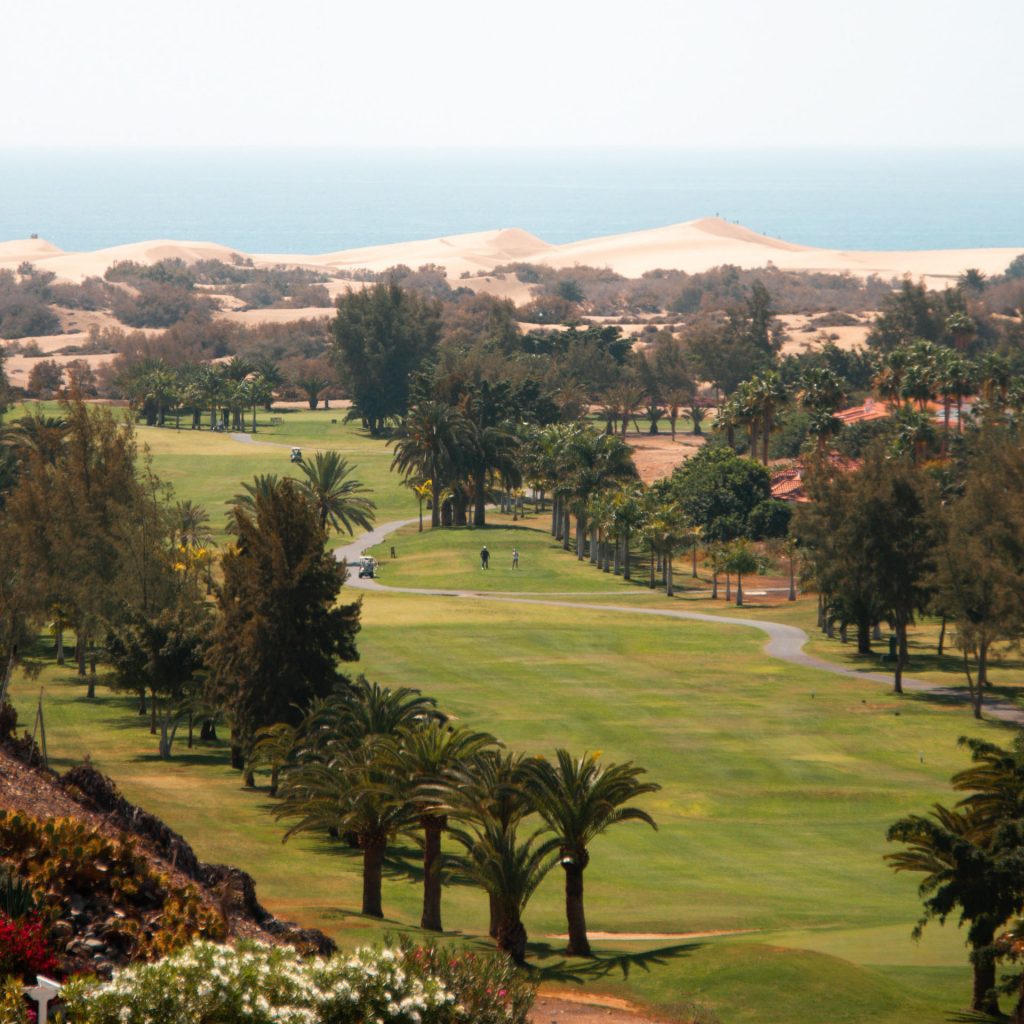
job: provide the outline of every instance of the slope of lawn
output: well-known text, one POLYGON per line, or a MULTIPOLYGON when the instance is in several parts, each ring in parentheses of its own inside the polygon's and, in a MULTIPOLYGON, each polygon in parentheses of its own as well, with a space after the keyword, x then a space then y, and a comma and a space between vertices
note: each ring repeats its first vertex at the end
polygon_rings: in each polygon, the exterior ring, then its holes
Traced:
MULTIPOLYGON (((586 883, 590 928, 612 932, 742 931, 750 934, 640 944, 598 940, 596 964, 565 964, 556 935, 564 930, 559 877, 544 882, 526 916, 537 964, 556 986, 583 983, 680 1014, 688 1004, 711 1006, 722 1020, 809 1021, 827 1004, 830 1020, 940 1021, 966 994, 965 954, 954 929, 935 930, 919 948, 908 937, 917 913, 914 878, 894 876, 882 863, 884 827, 900 815, 946 797, 946 779, 964 761, 955 740, 965 730, 999 739, 1005 731, 919 701, 897 701, 871 685, 799 671, 761 655, 761 638, 749 630, 550 607, 480 604, 458 599, 366 594, 359 669, 387 684, 418 685, 462 721, 491 731, 511 746, 549 755, 558 746, 601 750, 610 760, 636 759, 666 788, 644 802, 662 827, 622 826, 596 841, 586 883)), ((285 916, 324 928, 348 942, 362 940, 382 927, 358 917, 359 857, 309 837, 282 846, 265 792, 244 792, 222 746, 178 747, 172 763, 162 763, 132 700, 105 691, 91 703, 74 677, 50 667, 39 681, 19 681, 14 692, 24 718, 32 711, 40 683, 45 686, 48 744, 60 767, 89 754, 127 793, 185 833, 205 859, 235 863, 255 874, 265 903, 285 916)), ((416 923, 419 899, 416 849, 407 841, 393 858, 385 889, 386 929, 416 923)), ((486 920, 480 892, 453 884, 445 893, 447 926, 478 937, 486 920)))

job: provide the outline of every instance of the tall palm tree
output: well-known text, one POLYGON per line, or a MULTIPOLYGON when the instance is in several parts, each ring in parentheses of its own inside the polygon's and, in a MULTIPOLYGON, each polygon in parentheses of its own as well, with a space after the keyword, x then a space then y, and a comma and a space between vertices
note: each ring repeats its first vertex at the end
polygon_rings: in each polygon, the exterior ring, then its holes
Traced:
POLYGON ((495 818, 485 818, 465 828, 452 828, 452 835, 465 847, 466 855, 463 868, 467 876, 488 892, 496 919, 494 928, 497 947, 519 965, 525 964, 527 933, 522 921, 522 915, 530 898, 555 862, 554 852, 559 842, 555 837, 544 838, 544 829, 535 830, 525 841, 519 838, 517 823, 505 826, 495 818))
MULTIPOLYGON (((489 748, 481 751, 468 762, 454 765, 446 769, 436 788, 438 804, 450 816, 460 822, 469 824, 493 821, 501 831, 513 830, 523 818, 534 812, 531 790, 531 766, 535 759, 521 753, 489 748)), ((497 938, 500 913, 495 895, 488 889, 490 910, 489 933, 492 938, 497 938)))
POLYGON ((565 873, 565 902, 569 936, 566 952, 570 955, 591 956, 584 910, 584 873, 590 861, 589 844, 612 825, 626 821, 641 821, 656 829, 656 823, 646 811, 633 806, 624 806, 643 794, 659 791, 659 784, 638 780, 646 772, 632 763, 600 765, 598 754, 587 753, 575 759, 565 749, 558 749, 555 763, 536 761, 533 766, 533 796, 538 812, 557 837, 560 863, 565 873))
POLYGON ((456 408, 440 401, 428 401, 411 408, 394 442, 395 450, 391 468, 400 470, 407 477, 415 476, 433 481, 435 498, 432 504, 431 527, 436 528, 441 525, 439 494, 451 480, 451 467, 459 462, 469 441, 470 429, 465 416, 456 408))
POLYGON ((447 771, 469 762, 485 749, 497 743, 490 734, 471 731, 463 726, 451 726, 434 718, 424 723, 402 731, 384 742, 384 754, 393 760, 396 776, 403 780, 398 800, 410 799, 419 816, 419 824, 423 831, 423 903, 420 927, 442 932, 441 836, 448 826, 448 817, 437 788, 447 771))
POLYGON ((570 506, 576 517, 577 558, 583 560, 585 546, 586 507, 591 495, 614 485, 637 479, 638 475, 629 446, 619 438, 584 429, 568 434, 563 451, 563 460, 570 506))
POLYGON ((363 484, 348 477, 356 467, 351 465, 335 450, 317 452, 312 462, 302 461, 299 465, 305 478, 300 485, 316 506, 320 517, 321 527, 326 531, 329 526, 338 531, 343 528, 351 535, 356 527, 366 530, 372 529, 376 504, 367 496, 370 492, 363 484))
POLYGON ((517 488, 521 486, 522 480, 519 458, 519 440, 514 434, 497 426, 482 426, 468 420, 468 441, 465 458, 472 486, 474 506, 473 525, 478 527, 486 525, 487 483, 499 475, 506 487, 517 488))
POLYGON ((751 379, 753 404, 757 412, 757 417, 761 430, 761 459, 763 464, 767 465, 770 436, 777 427, 780 413, 789 400, 789 391, 780 374, 773 370, 769 370, 751 379))
POLYGON ((626 580, 631 580, 631 542, 642 528, 645 515, 645 503, 642 483, 629 489, 620 491, 613 500, 612 529, 621 550, 622 576, 626 580))
POLYGON ((913 871, 924 875, 918 890, 924 901, 924 913, 913 931, 918 938, 928 920, 937 919, 941 923, 958 909, 960 922, 968 924, 967 941, 970 947, 973 974, 972 1011, 994 1015, 998 1014, 995 956, 993 946, 997 930, 1020 910, 1020 858, 1005 858, 991 848, 976 818, 969 809, 950 809, 936 803, 928 816, 911 815, 893 824, 888 830, 887 840, 905 843, 909 849, 885 857, 894 871, 913 871))
POLYGON ((380 744, 370 742, 351 749, 338 745, 330 746, 326 759, 301 763, 287 773, 280 787, 281 804, 273 812, 278 819, 297 819, 284 835, 284 841, 299 832, 332 830, 339 834, 352 833, 363 856, 362 914, 382 918, 382 870, 389 843, 396 835, 409 829, 417 819, 412 803, 393 799, 401 786, 401 777, 395 773, 393 760, 383 754, 380 744))

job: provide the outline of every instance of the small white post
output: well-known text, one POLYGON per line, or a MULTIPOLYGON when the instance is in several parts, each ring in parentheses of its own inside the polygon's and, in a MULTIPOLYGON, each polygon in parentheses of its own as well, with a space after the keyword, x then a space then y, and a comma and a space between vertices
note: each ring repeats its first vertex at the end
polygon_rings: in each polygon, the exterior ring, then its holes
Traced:
POLYGON ((49 1003, 59 996, 62 986, 53 980, 37 975, 37 985, 24 988, 25 995, 30 999, 35 1001, 37 1005, 37 1024, 47 1024, 49 1003))

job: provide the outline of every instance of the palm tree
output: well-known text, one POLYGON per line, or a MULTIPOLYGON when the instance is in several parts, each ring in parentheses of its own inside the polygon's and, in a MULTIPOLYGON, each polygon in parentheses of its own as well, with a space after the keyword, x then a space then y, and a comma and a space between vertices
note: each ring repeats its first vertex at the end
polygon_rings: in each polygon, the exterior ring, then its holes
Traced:
POLYGON ((591 956, 584 911, 584 872, 590 861, 589 846, 591 841, 614 824, 630 820, 643 822, 656 829, 656 824, 651 816, 640 808, 623 806, 643 794, 657 791, 662 787, 655 783, 638 781, 645 771, 632 763, 600 765, 598 754, 585 753, 581 758, 573 758, 565 749, 557 749, 555 764, 540 760, 533 765, 533 796, 538 812, 557 837, 560 863, 565 873, 565 901, 569 935, 567 955, 591 956))
POLYGON ((208 542, 210 537, 207 525, 209 521, 209 514, 203 506, 194 503, 189 499, 177 501, 173 513, 176 536, 179 543, 185 546, 198 547, 208 542))
POLYGON ((448 818, 437 788, 447 771, 466 763, 497 742, 490 734, 472 731, 462 726, 451 726, 435 718, 422 724, 405 729, 385 742, 384 752, 393 759, 396 776, 403 778, 399 799, 410 799, 419 815, 419 824, 423 831, 423 904, 420 928, 442 932, 441 897, 441 836, 448 826, 448 818))
POLYGON ((406 485, 412 489, 418 500, 419 514, 419 523, 418 532, 423 532, 423 506, 425 500, 432 500, 432 481, 428 479, 418 483, 412 480, 405 481, 406 485))
POLYGON ((338 742, 352 747, 384 737, 397 735, 433 720, 444 722, 446 718, 436 707, 436 701, 415 689, 406 687, 387 688, 360 675, 354 682, 338 689, 324 704, 317 717, 314 730, 326 735, 329 742, 338 742))
POLYGON ((637 473, 629 446, 619 438, 582 429, 567 435, 563 453, 564 478, 568 496, 568 504, 576 517, 577 559, 583 560, 585 546, 586 507, 591 495, 614 485, 637 479, 637 473))
POLYGON ((945 332, 952 338, 956 351, 962 353, 966 350, 972 338, 976 337, 977 327, 974 321, 967 312, 960 310, 947 317, 945 321, 945 332))
POLYGON ((497 426, 480 426, 470 420, 466 461, 473 492, 474 505, 473 526, 486 526, 487 485, 496 476, 500 476, 507 487, 518 488, 522 482, 519 461, 519 442, 515 435, 497 426))
POLYGON ((768 370, 750 380, 753 404, 761 430, 761 459, 763 464, 767 465, 770 436, 777 426, 780 410, 789 402, 789 390, 777 371, 768 370))
POLYGON ((332 830, 339 834, 352 833, 363 856, 362 914, 382 918, 382 869, 389 841, 415 824, 416 814, 411 802, 397 802, 393 795, 401 790, 402 778, 395 773, 393 759, 383 755, 380 743, 368 742, 351 749, 340 745, 328 746, 326 759, 298 764, 287 773, 280 789, 282 804, 273 811, 278 819, 298 819, 285 833, 284 841, 299 832, 332 830))
POLYGON ((300 729, 287 723, 282 722, 256 730, 254 743, 247 765, 248 772, 262 766, 270 767, 271 775, 269 795, 275 797, 278 793, 281 773, 292 762, 296 752, 300 729))
POLYGON ((468 442, 470 429, 465 417, 459 410, 443 402, 428 401, 411 408, 395 441, 395 453, 390 467, 402 471, 406 477, 416 476, 433 481, 435 498, 432 504, 431 529, 441 526, 439 495, 450 478, 451 467, 459 462, 468 442))
POLYGON ((736 600, 736 607, 743 607, 742 576, 761 571, 762 562, 746 540, 737 540, 730 545, 726 555, 723 568, 728 572, 734 573, 737 577, 736 600))
POLYGON ((301 487, 317 507, 322 528, 326 531, 329 526, 340 532, 342 527, 351 535, 356 527, 366 530, 372 529, 376 505, 367 495, 370 491, 356 479, 349 479, 349 475, 356 467, 352 466, 335 450, 317 452, 312 462, 302 461, 299 466, 306 479, 301 481, 301 487))
POLYGON ((553 837, 543 838, 545 830, 537 829, 524 842, 518 837, 518 824, 504 825, 495 818, 487 817, 465 828, 452 828, 452 835, 464 846, 466 853, 463 869, 468 876, 488 892, 496 919, 494 928, 497 947, 519 965, 525 964, 527 933, 522 921, 522 915, 530 898, 555 862, 554 853, 559 841, 553 837))
POLYGON ((912 815, 897 821, 888 829, 887 840, 905 843, 909 849, 885 857, 894 871, 914 871, 925 875, 918 890, 924 901, 924 913, 914 929, 914 937, 919 937, 928 920, 936 919, 941 923, 959 908, 960 923, 968 923, 967 941, 970 947, 973 975, 972 1010, 997 1016, 996 967, 993 945, 997 930, 1020 909, 1020 871, 1015 858, 1005 858, 992 849, 975 815, 968 809, 950 809, 936 803, 928 816, 912 815))
POLYGON ((239 506, 251 511, 255 511, 259 496, 266 498, 275 493, 280 483, 280 479, 277 474, 257 474, 254 478, 252 483, 242 483, 243 493, 237 494, 227 503, 233 506, 239 506))
POLYGON ((11 451, 19 463, 24 463, 32 454, 47 464, 55 466, 58 461, 70 428, 68 421, 64 417, 45 416, 42 412, 34 411, 26 414, 10 423, 3 431, 2 444, 11 451))
MULTIPOLYGON (((471 761, 448 767, 436 787, 439 806, 454 819, 467 824, 494 821, 502 831, 512 829, 525 817, 534 812, 531 790, 532 764, 535 759, 517 752, 488 748, 478 753, 471 761)), ((495 896, 488 889, 490 908, 489 934, 494 939, 498 933, 499 911, 495 896)))
POLYGON ((643 485, 639 484, 628 490, 622 490, 613 498, 612 519, 612 533, 618 540, 618 544, 621 549, 622 571, 623 578, 627 581, 631 579, 631 542, 643 525, 645 515, 643 485))

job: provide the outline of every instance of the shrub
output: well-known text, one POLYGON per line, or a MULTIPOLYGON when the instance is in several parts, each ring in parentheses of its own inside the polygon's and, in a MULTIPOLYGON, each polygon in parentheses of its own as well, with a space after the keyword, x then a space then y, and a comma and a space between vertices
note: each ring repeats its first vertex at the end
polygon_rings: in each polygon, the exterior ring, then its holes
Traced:
POLYGON ((66 1009, 77 1024, 120 1024, 127 1019, 136 1024, 190 1024, 195 1021, 215 1021, 219 1024, 502 1024, 524 1024, 533 999, 533 988, 519 978, 507 958, 456 953, 442 947, 416 947, 407 942, 396 948, 364 949, 323 960, 303 960, 293 949, 241 942, 236 948, 198 942, 157 964, 134 965, 118 972, 109 984, 75 978, 65 989, 66 1009))
POLYGON ((54 972, 59 965, 47 940, 46 926, 37 916, 31 915, 15 920, 0 913, 0 979, 16 977, 24 981, 34 981, 37 974, 54 972))
POLYGON ((106 927, 104 934, 108 945, 125 959, 146 959, 163 955, 199 937, 222 939, 226 933, 225 921, 218 911, 204 904, 194 886, 175 887, 167 876, 156 871, 131 841, 119 843, 95 832, 89 825, 70 819, 41 819, 0 811, 0 849, 18 865, 18 872, 37 892, 44 916, 57 916, 65 910, 65 894, 86 894, 85 917, 116 918, 117 924, 106 927))
POLYGON ((23 995, 21 982, 17 979, 12 977, 5 980, 0 977, 0 1024, 35 1024, 36 1020, 35 1011, 29 1009, 27 1002, 23 995))

